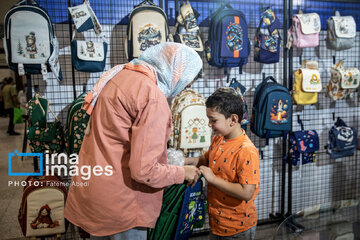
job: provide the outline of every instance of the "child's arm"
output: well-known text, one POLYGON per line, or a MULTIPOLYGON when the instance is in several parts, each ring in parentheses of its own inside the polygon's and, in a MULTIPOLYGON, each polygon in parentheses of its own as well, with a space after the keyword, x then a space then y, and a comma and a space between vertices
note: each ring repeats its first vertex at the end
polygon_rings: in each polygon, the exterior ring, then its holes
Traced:
POLYGON ((209 167, 204 166, 200 166, 200 170, 202 174, 210 184, 214 185, 217 188, 227 194, 231 196, 242 200, 249 201, 252 197, 255 191, 256 185, 254 184, 249 184, 231 183, 216 176, 209 167))
POLYGON ((187 165, 191 165, 196 166, 198 167, 203 165, 208 166, 208 162, 204 155, 199 156, 201 157, 195 157, 185 158, 185 160, 184 164, 187 165))

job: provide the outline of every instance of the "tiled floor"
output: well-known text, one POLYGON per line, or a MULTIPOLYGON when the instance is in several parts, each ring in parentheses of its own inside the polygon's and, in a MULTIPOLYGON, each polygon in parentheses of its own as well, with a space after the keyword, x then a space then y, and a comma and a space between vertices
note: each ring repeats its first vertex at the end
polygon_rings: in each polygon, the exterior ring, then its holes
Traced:
MULTIPOLYGON (((8 118, 4 118, 0 117, 0 239, 15 240, 25 239, 22 234, 17 218, 22 195, 23 186, 15 186, 11 185, 12 182, 24 180, 26 177, 8 176, 8 153, 16 150, 21 153, 22 149, 22 143, 23 139, 24 125, 16 125, 15 130, 22 134, 18 136, 8 136, 7 131, 8 118)), ((22 162, 19 157, 15 157, 12 161, 12 168, 13 172, 29 172, 33 171, 33 164, 31 158, 25 158, 22 162)), ((271 239, 277 225, 273 224, 271 225, 266 225, 258 226, 257 229, 256 240, 267 240, 271 239)), ((193 240, 204 240, 208 238, 206 235, 192 237, 193 240)), ((70 235, 63 239, 72 239, 70 235)))

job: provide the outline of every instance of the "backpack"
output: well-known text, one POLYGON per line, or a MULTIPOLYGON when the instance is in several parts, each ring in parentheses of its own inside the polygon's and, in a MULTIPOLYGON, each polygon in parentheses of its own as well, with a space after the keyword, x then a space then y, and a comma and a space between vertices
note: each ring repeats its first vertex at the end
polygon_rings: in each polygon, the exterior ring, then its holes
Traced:
POLYGON ((339 51, 349 49, 353 47, 354 45, 356 34, 356 24, 354 18, 351 16, 340 16, 340 12, 336 11, 335 16, 330 17, 327 21, 327 27, 328 25, 326 43, 327 48, 339 51))
POLYGON ((209 147, 211 142, 211 129, 208 125, 208 119, 206 113, 205 98, 200 94, 194 90, 189 88, 187 88, 181 92, 173 99, 171 104, 172 120, 172 126, 169 141, 169 147, 177 149, 188 150, 199 150, 209 147))
POLYGON ((244 15, 241 11, 233 9, 228 3, 219 8, 213 15, 211 19, 208 41, 205 44, 205 48, 207 60, 210 65, 220 68, 225 67, 239 67, 240 73, 242 72, 242 66, 248 62, 248 57, 250 53, 250 41, 248 37, 248 26, 244 15))
POLYGON ((230 87, 234 89, 241 95, 243 102, 244 107, 244 111, 241 122, 241 126, 244 128, 249 123, 248 114, 248 109, 246 101, 244 97, 245 91, 246 91, 246 87, 244 86, 234 78, 233 77, 232 82, 231 80, 229 88, 230 87))
POLYGON ((285 87, 276 82, 276 81, 271 75, 262 81, 256 88, 254 95, 253 107, 252 116, 250 124, 252 132, 253 132, 258 136, 262 138, 266 138, 268 144, 268 139, 283 136, 285 137, 287 132, 289 132, 291 128, 292 114, 292 102, 289 90, 285 87))
POLYGON ((294 15, 292 18, 292 24, 288 32, 288 37, 287 48, 290 48, 292 46, 299 48, 306 48, 315 47, 319 46, 319 33, 321 29, 321 24, 319 15, 316 13, 311 13, 303 14, 300 9, 299 14, 294 15))
POLYGON ((318 133, 314 130, 304 130, 303 124, 301 120, 299 120, 301 127, 301 131, 297 131, 291 132, 289 137, 290 141, 290 146, 288 155, 289 161, 293 166, 297 166, 309 163, 315 162, 316 160, 315 152, 319 150, 319 138, 318 133))
POLYGON ((60 177, 56 176, 44 176, 38 177, 30 176, 25 180, 26 184, 23 191, 23 194, 18 216, 18 220, 25 237, 34 237, 47 236, 64 233, 66 232, 67 222, 64 217, 64 211, 67 194, 65 186, 60 177))
POLYGON ((327 95, 334 100, 340 100, 349 99, 353 97, 354 93, 359 86, 360 78, 360 71, 356 68, 344 68, 343 61, 339 59, 339 62, 332 66, 331 71, 331 77, 329 83, 327 87, 327 95))
POLYGON ((176 184, 172 186, 164 192, 163 201, 159 217, 157 221, 154 229, 148 229, 148 240, 155 240, 159 239, 164 240, 173 240, 188 239, 192 232, 194 227, 201 228, 205 218, 204 200, 204 196, 202 188, 202 182, 200 179, 193 188, 184 184, 176 184))
POLYGON ((21 1, 10 9, 5 16, 4 40, 3 40, 7 63, 11 70, 18 71, 19 75, 25 75, 25 73, 36 74, 42 74, 44 80, 46 80, 48 71, 52 71, 58 80, 62 80, 62 75, 58 58, 59 51, 58 46, 58 42, 54 34, 54 31, 51 20, 47 12, 42 8, 33 0, 31 5, 26 5, 26 1, 21 1))
POLYGON ((197 17, 199 17, 199 13, 191 6, 189 1, 185 1, 181 7, 179 16, 177 18, 177 22, 175 26, 177 31, 174 35, 174 41, 185 45, 193 49, 201 56, 204 49, 201 37, 201 33, 196 21, 197 17))
POLYGON ((29 140, 29 144, 31 152, 36 153, 45 153, 46 150, 48 150, 50 154, 57 153, 61 153, 63 150, 64 141, 63 138, 63 127, 61 123, 50 108, 49 103, 47 99, 42 97, 40 94, 36 93, 32 99, 26 104, 25 109, 29 116, 26 131, 27 139, 29 140), (48 109, 53 115, 56 121, 52 122, 48 122, 48 109))
POLYGON ((267 8, 262 14, 260 22, 255 35, 254 56, 254 61, 262 63, 269 64, 279 62, 280 56, 280 48, 281 38, 279 34, 280 22, 271 8, 267 8), (265 24, 266 28, 262 28, 263 24, 265 24))
POLYGON ((67 116, 65 134, 64 132, 65 140, 65 146, 66 150, 69 155, 73 153, 79 154, 80 150, 87 126, 90 117, 82 107, 85 100, 86 93, 83 93, 77 97, 71 104, 69 108, 67 116))
POLYGON ((328 144, 326 147, 328 153, 332 159, 342 158, 348 156, 353 156, 358 144, 357 133, 355 129, 347 126, 345 122, 339 117, 332 127, 329 132, 329 137, 328 144))
POLYGON ((169 33, 169 28, 167 20, 167 16, 165 12, 159 7, 150 1, 146 0, 134 7, 129 16, 129 22, 127 28, 127 36, 125 40, 125 52, 128 59, 130 61, 134 58, 138 58, 144 50, 145 51, 149 47, 156 45, 162 42, 169 42, 171 37, 169 33))
POLYGON ((318 98, 318 92, 322 91, 322 86, 321 82, 320 75, 318 68, 318 63, 315 61, 308 61, 304 60, 302 64, 302 68, 298 69, 295 73, 295 78, 292 95, 293 99, 296 104, 303 105, 313 104, 317 102, 318 98))

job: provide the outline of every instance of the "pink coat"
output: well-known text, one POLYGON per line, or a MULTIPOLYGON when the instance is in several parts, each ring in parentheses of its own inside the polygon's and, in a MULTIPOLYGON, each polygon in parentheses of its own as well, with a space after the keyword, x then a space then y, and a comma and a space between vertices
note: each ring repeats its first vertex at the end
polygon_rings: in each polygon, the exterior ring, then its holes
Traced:
POLYGON ((85 165, 90 165, 92 170, 95 165, 102 166, 103 170, 107 166, 112 166, 113 175, 109 176, 92 173, 90 179, 85 180, 78 176, 73 176, 65 208, 65 217, 71 222, 87 231, 94 236, 105 236, 125 231, 135 227, 154 227, 160 212, 162 201, 163 187, 184 182, 184 169, 180 167, 167 165, 166 147, 171 125, 171 113, 166 98, 157 86, 155 76, 146 68, 140 65, 127 64, 124 70, 120 71, 103 89, 92 112, 90 134, 85 136, 79 155, 79 169, 85 165), (89 186, 74 186, 82 183, 87 183, 89 186))

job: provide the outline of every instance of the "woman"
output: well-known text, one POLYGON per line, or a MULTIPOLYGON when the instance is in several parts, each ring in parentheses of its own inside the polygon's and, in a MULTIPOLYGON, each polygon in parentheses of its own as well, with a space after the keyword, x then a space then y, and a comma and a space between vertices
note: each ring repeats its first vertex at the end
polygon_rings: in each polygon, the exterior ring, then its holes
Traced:
POLYGON ((202 61, 197 53, 189 47, 176 43, 161 43, 146 50, 140 57, 125 65, 116 66, 104 74, 86 98, 85 108, 91 116, 89 134, 85 136, 79 155, 78 169, 87 169, 86 177, 80 172, 79 176, 73 176, 65 210, 65 216, 69 221, 90 233, 93 239, 146 239, 146 228, 153 228, 159 215, 162 202, 163 188, 170 185, 183 183, 185 179, 190 184, 195 184, 200 174, 199 170, 193 166, 177 166, 167 165, 166 147, 171 125, 171 113, 167 102, 193 81, 201 69, 202 61), (94 236, 107 236, 104 238, 98 238, 94 236))

